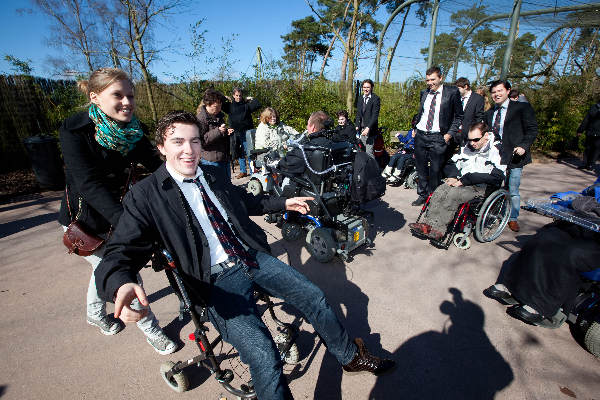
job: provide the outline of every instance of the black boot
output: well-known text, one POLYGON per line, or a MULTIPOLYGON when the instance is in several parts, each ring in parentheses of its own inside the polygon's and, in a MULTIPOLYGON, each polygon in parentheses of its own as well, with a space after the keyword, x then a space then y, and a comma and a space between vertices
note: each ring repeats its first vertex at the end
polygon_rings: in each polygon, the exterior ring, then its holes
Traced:
POLYGON ((380 375, 390 371, 395 366, 395 362, 388 359, 384 359, 371 355, 368 351, 362 339, 360 338, 355 338, 354 341, 357 347, 357 352, 351 362, 343 366, 344 371, 350 374, 354 374, 364 372, 369 372, 375 375, 380 375))

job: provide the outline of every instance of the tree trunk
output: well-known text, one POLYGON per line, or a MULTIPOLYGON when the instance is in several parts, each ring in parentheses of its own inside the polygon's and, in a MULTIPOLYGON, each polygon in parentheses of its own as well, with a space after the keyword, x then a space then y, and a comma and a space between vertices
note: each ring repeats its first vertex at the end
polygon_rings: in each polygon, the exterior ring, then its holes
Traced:
POLYGON ((391 66, 396 49, 400 39, 402 37, 406 22, 410 9, 411 5, 409 5, 404 16, 401 28, 391 52, 391 55, 388 62, 383 78, 383 83, 387 83, 390 74, 391 66))
POLYGON ((353 16, 349 30, 347 47, 346 51, 348 66, 346 81, 346 109, 350 115, 353 107, 353 84, 355 68, 355 53, 356 43, 357 15, 359 12, 359 0, 354 0, 354 9, 353 16))
POLYGON ((331 52, 333 48, 333 46, 337 38, 335 35, 334 35, 330 43, 326 53, 324 57, 322 65, 320 70, 319 77, 319 78, 323 78, 324 76, 324 70, 328 59, 331 52))

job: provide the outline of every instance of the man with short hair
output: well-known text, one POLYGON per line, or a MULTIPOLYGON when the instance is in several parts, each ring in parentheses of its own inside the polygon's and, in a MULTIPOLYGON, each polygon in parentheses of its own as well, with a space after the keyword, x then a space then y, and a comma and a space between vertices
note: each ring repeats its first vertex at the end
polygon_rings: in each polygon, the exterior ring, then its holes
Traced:
POLYGON ((439 67, 431 67, 426 72, 426 81, 428 88, 420 93, 420 109, 418 115, 417 132, 415 138, 415 155, 416 167, 419 179, 417 191, 419 196, 411 205, 418 206, 424 204, 427 198, 439 185, 441 178, 442 167, 445 162, 445 153, 451 139, 458 137, 463 115, 463 110, 458 89, 456 87, 443 85, 443 76, 439 67))
POLYGON ((378 128, 378 120, 380 108, 380 99, 373 91, 373 80, 367 79, 362 82, 362 87, 363 95, 359 97, 357 105, 356 116, 356 129, 360 135, 360 139, 365 146, 365 150, 369 156, 375 158, 374 149, 375 140, 379 133, 378 128))
POLYGON ((534 110, 528 102, 511 101, 509 97, 511 86, 509 82, 504 80, 496 80, 490 84, 490 90, 495 106, 486 112, 486 122, 491 128, 496 140, 500 141, 500 153, 503 166, 507 165, 509 177, 509 190, 511 198, 511 212, 508 225, 512 231, 518 232, 520 227, 517 221, 520 209, 520 198, 519 189, 523 167, 531 161, 530 148, 538 134, 538 128, 534 110))
POLYGON ((467 145, 461 148, 461 152, 453 156, 444 169, 447 178, 445 184, 440 185, 433 193, 422 223, 409 223, 410 229, 439 241, 443 236, 457 211, 459 205, 485 193, 487 185, 500 186, 504 178, 504 172, 507 167, 500 164, 500 154, 494 143, 494 135, 488 131, 488 126, 481 121, 472 126, 468 134, 467 145))
POLYGON ((469 80, 464 77, 460 77, 455 83, 455 85, 459 90, 461 97, 461 102, 463 109, 463 115, 461 131, 459 137, 454 140, 462 147, 467 144, 467 139, 468 133, 472 125, 476 123, 484 120, 484 98, 479 94, 472 92, 469 80))
MULTIPOLYGON (((136 283, 135 275, 151 258, 154 243, 159 242, 173 257, 194 304, 207 306, 209 319, 224 339, 235 347, 244 363, 248 364, 258 399, 288 399, 292 396, 282 370, 281 356, 256 308, 254 289, 259 287, 293 306, 303 313, 347 372, 369 372, 377 375, 388 371, 395 362, 370 356, 361 338, 351 340, 320 289, 294 268, 271 256, 265 232, 248 217, 287 209, 305 214, 309 208, 306 197, 282 198, 248 194, 244 188, 232 185, 222 169, 211 165, 198 165, 202 149, 198 122, 192 114, 180 110, 169 113, 158 122, 156 144, 166 161, 157 171, 132 187, 123 200, 124 211, 107 245, 105 256, 95 273, 97 286, 102 297, 115 303, 115 316, 126 322, 134 322, 143 317, 143 312, 132 309, 130 304, 136 297, 144 305, 149 304, 144 289, 136 283)), ((308 122, 307 130, 322 129, 322 114, 313 114, 308 122)))

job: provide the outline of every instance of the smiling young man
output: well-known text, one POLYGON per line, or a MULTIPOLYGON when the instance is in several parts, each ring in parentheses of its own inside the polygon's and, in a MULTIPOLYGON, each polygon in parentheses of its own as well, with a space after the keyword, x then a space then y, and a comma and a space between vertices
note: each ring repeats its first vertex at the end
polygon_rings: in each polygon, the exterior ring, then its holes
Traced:
POLYGON ((380 99, 373 91, 374 84, 372 80, 367 79, 362 82, 362 89, 363 95, 359 97, 357 105, 356 116, 356 129, 358 132, 360 139, 365 146, 365 150, 368 155, 375 158, 374 147, 375 139, 379 133, 378 128, 378 120, 380 109, 380 99))
POLYGON ((210 165, 198 166, 201 150, 199 127, 195 116, 187 112, 173 111, 158 122, 156 140, 157 146, 166 161, 156 172, 133 187, 124 199, 124 212, 107 247, 105 258, 96 271, 96 282, 103 297, 115 301, 115 315, 125 322, 135 322, 144 315, 129 306, 136 297, 143 304, 147 304, 147 298, 142 287, 135 283, 135 274, 150 260, 154 242, 160 242, 172 255, 195 304, 207 304, 210 320, 225 340, 235 347, 244 363, 248 363, 258 399, 288 399, 292 396, 282 371, 281 358, 270 334, 258 314, 253 293, 256 285, 293 306, 306 316, 332 353, 348 372, 370 372, 378 375, 389 370, 395 363, 370 355, 361 339, 351 340, 326 300, 322 291, 295 269, 270 255, 266 235, 249 217, 287 209, 305 214, 309 208, 306 197, 288 198, 250 195, 244 188, 232 185, 220 168, 210 165))
POLYGON ((520 205, 520 198, 519 189, 523 167, 531 161, 530 148, 538 134, 538 128, 534 110, 529 103, 510 100, 509 95, 511 88, 509 81, 498 80, 490 83, 490 90, 495 106, 486 112, 486 120, 497 140, 501 142, 500 148, 501 162, 508 167, 509 181, 509 190, 511 198, 511 213, 508 224, 509 228, 517 233, 520 229, 517 219, 519 215, 520 205))

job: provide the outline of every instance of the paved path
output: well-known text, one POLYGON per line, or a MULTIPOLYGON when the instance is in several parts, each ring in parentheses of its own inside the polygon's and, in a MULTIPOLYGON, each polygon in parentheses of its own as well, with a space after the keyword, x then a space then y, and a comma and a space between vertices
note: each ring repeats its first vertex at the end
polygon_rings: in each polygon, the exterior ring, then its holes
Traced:
MULTIPOLYGON (((353 335, 362 336, 372 350, 393 357, 399 365, 393 374, 379 378, 372 376, 344 376, 309 325, 291 311, 280 307, 279 314, 301 326, 299 341, 302 362, 295 369, 285 368, 293 375, 292 390, 297 399, 567 399, 570 393, 580 399, 600 399, 600 362, 575 342, 566 325, 554 331, 526 325, 508 316, 503 306, 482 296, 482 289, 494 282, 502 263, 529 236, 549 219, 523 211, 519 235, 506 230, 496 242, 486 244, 474 243, 470 250, 439 250, 409 235, 407 223, 415 220, 419 209, 409 205, 416 193, 402 188, 390 188, 381 202, 374 205, 377 234, 374 247, 357 253, 354 260, 346 265, 339 260, 325 265, 314 261, 299 243, 283 243, 279 229, 258 218, 254 219, 269 232, 275 255, 295 266, 322 287, 353 335)), ((178 302, 168 289, 164 276, 145 269, 142 274, 156 314, 171 335, 189 343, 176 354, 161 357, 152 350, 135 325, 114 336, 104 336, 85 323, 85 293, 91 270, 85 261, 67 254, 61 243, 61 230, 56 220, 60 193, 50 192, 0 206, 0 338, 0 397, 7 399, 216 399, 228 397, 214 379, 199 370, 192 375, 192 391, 179 395, 169 389, 158 375, 160 362, 182 360, 197 354, 186 338, 192 329, 189 323, 184 326, 177 321, 178 302)), ((595 179, 590 173, 579 171, 567 164, 550 163, 527 166, 521 190, 524 198, 542 197, 557 191, 582 189, 595 179)))

